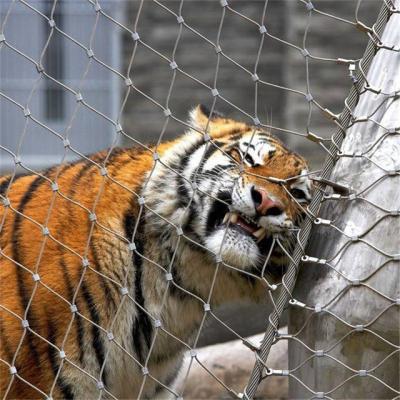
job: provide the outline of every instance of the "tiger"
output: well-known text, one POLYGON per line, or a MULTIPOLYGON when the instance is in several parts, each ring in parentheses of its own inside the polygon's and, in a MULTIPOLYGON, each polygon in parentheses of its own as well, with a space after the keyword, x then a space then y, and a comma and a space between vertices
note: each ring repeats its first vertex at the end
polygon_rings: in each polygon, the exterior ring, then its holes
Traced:
POLYGON ((1 397, 9 399, 95 399, 99 398, 144 399, 180 397, 173 385, 187 353, 195 357, 199 329, 205 317, 224 304, 242 301, 261 302, 287 266, 287 256, 281 244, 290 242, 312 196, 312 185, 306 160, 288 148, 268 130, 229 118, 200 105, 191 110, 186 132, 176 139, 156 144, 107 150, 36 173, 0 178, 0 190, 2 203, 0 224, 1 326, 1 397))

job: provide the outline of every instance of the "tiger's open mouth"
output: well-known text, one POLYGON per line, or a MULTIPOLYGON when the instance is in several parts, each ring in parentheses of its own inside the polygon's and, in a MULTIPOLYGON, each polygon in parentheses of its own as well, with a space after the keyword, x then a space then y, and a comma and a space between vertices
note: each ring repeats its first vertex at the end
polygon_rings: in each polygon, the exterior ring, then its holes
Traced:
POLYGON ((259 226, 255 221, 248 217, 243 215, 236 212, 227 212, 224 217, 220 225, 221 227, 225 226, 229 226, 231 228, 238 229, 247 234, 253 237, 256 243, 260 243, 267 235, 267 230, 263 227, 259 226))
MULTIPOLYGON (((241 267, 256 266, 258 268, 266 262, 270 262, 272 254, 273 260, 274 268, 268 270, 269 274, 280 276, 286 271, 283 267, 287 262, 286 256, 279 246, 276 245, 276 237, 288 246, 287 241, 289 237, 290 229, 281 229, 275 232, 259 225, 256 220, 236 211, 229 211, 227 205, 224 211, 215 220, 214 228, 216 232, 222 232, 221 236, 223 245, 221 248, 221 241, 213 248, 218 250, 222 249, 223 260, 229 264, 241 267), (264 257, 268 257, 267 261, 264 257)), ((257 273, 260 271, 256 269, 257 273)))
POLYGON ((268 230, 264 227, 260 226, 257 221, 252 218, 237 211, 229 211, 228 205, 219 203, 218 206, 218 212, 214 215, 215 219, 214 226, 215 229, 233 229, 253 239, 258 246, 265 245, 265 243, 270 237, 268 230))

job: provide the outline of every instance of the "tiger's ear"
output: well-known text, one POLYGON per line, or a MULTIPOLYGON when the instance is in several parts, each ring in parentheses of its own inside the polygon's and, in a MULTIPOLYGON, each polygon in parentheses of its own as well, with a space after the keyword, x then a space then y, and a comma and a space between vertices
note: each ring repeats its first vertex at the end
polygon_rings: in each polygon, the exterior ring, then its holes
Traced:
POLYGON ((200 129, 198 130, 204 131, 208 123, 209 127, 218 120, 222 120, 225 118, 224 115, 214 110, 211 115, 211 112, 205 105, 201 104, 195 107, 189 114, 189 124, 195 128, 200 129))

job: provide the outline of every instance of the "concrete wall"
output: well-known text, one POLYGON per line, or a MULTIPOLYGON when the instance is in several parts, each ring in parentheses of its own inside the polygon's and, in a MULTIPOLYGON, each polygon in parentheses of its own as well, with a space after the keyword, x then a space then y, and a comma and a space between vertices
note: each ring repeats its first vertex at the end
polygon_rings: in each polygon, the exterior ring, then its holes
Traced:
MULTIPOLYGON (((393 96, 400 84, 400 52, 381 49, 375 54, 367 76, 368 84, 381 90, 379 94, 369 91, 363 91, 352 114, 355 122, 347 131, 340 149, 345 154, 362 153, 363 157, 340 157, 335 166, 329 179, 352 189, 352 196, 339 201, 329 200, 322 204, 318 217, 330 221, 329 225, 315 225, 306 252, 308 256, 328 261, 321 264, 311 262, 302 266, 296 285, 295 298, 313 308, 318 306, 321 311, 297 308, 290 311, 289 331, 297 338, 289 342, 289 367, 297 378, 290 380, 290 398, 301 399, 312 396, 310 390, 324 393, 331 398, 350 399, 388 399, 398 395, 400 380, 399 366, 400 316, 398 304, 400 295, 399 244, 400 219, 398 213, 400 190, 400 176, 389 171, 399 171, 400 138, 398 134, 387 135, 387 130, 397 129, 400 125, 400 99, 393 96), (318 356, 313 352, 318 350, 322 353, 318 356)), ((389 47, 400 44, 400 15, 393 13, 381 37, 383 43, 389 47)), ((400 0, 395 4, 400 7, 400 0)))
MULTIPOLYGON (((368 37, 351 25, 314 13, 311 22, 305 46, 312 55, 319 57, 357 59, 361 57, 368 37)), ((257 73, 261 80, 306 92, 306 74, 304 57, 296 50, 278 40, 266 37, 263 46, 257 73)), ((308 102, 302 97, 281 89, 260 84, 258 96, 259 119, 264 123, 270 122, 277 127, 295 130, 301 133, 306 133, 308 102)), ((348 74, 347 66, 339 65, 333 62, 310 60, 309 73, 311 92, 316 100, 336 113, 340 112, 351 83, 348 74)), ((253 71, 261 36, 257 27, 227 9, 224 20, 220 42, 221 47, 227 55, 248 69, 253 71)), ((139 17, 137 29, 142 40, 167 57, 171 57, 179 28, 175 17, 151 1, 145 2, 139 17)), ((291 0, 269 0, 264 23, 271 35, 302 47, 303 36, 308 19, 304 4, 291 0)), ((138 88, 164 105, 172 76, 172 72, 167 62, 143 47, 139 46, 133 62, 131 77, 138 88)), ((176 53, 176 62, 185 71, 209 85, 213 82, 217 58, 213 47, 184 27, 176 53)), ((147 142, 154 141, 160 134, 164 118, 161 111, 144 97, 137 93, 131 93, 124 111, 124 127, 130 135, 147 142)), ((221 58, 217 87, 224 97, 250 114, 254 114, 254 84, 250 77, 231 62, 221 58)), ((219 1, 188 0, 183 3, 182 15, 186 23, 215 43, 222 10, 219 1)), ((212 95, 207 89, 178 73, 173 88, 169 107, 178 118, 185 120, 189 109, 197 103, 211 105, 212 95)), ((318 146, 310 142, 275 130, 276 134, 312 160, 313 166, 319 166, 325 154, 318 146)), ((314 5, 323 11, 353 21, 357 1, 316 0, 314 5)), ((257 0, 229 1, 233 9, 260 23, 265 2, 257 0)), ((329 137, 335 126, 314 109, 312 115, 310 127, 313 132, 324 137, 329 137)), ((368 24, 375 21, 381 2, 374 0, 361 1, 359 17, 368 24)), ((130 1, 128 5, 126 24, 132 28, 138 12, 139 1, 130 1)), ((217 100, 216 108, 230 116, 243 119, 243 115, 221 100, 217 100)), ((124 37, 124 58, 126 69, 133 49, 133 41, 127 33, 124 37)), ((171 120, 166 131, 166 137, 173 137, 182 132, 185 128, 171 120)), ((164 1, 166 6, 178 13, 179 1, 164 1)))

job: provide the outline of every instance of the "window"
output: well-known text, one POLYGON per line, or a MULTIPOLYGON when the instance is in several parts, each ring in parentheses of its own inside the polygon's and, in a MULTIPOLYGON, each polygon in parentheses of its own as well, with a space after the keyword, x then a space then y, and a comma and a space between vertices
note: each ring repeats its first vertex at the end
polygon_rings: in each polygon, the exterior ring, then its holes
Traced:
MULTIPOLYGON (((49 75, 58 81, 62 81, 64 77, 64 53, 61 33, 60 35, 55 28, 52 35, 47 49, 45 53, 43 62, 45 70, 49 75)), ((58 84, 49 79, 46 79, 44 98, 44 113, 47 120, 54 121, 62 120, 65 115, 65 108, 64 89, 58 84)), ((63 23, 63 1, 59 0, 56 4, 56 7, 53 18, 56 24, 56 26, 62 29, 63 23)), ((46 0, 45 5, 45 15, 50 16, 54 2, 50 0, 46 0)), ((47 41, 49 33, 49 26, 46 21, 44 32, 44 44, 47 41)))

